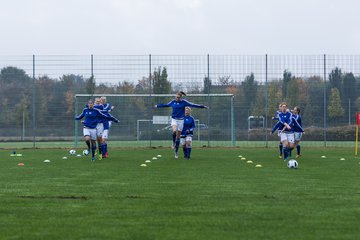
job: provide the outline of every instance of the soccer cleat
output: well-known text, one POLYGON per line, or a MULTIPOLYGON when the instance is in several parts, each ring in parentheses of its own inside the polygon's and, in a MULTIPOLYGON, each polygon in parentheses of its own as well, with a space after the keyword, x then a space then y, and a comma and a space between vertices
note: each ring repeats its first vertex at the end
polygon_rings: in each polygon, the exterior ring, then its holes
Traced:
POLYGON ((279 155, 279 158, 282 159, 284 157, 281 155, 279 155))
POLYGON ((303 155, 299 154, 295 156, 297 157, 295 158, 299 158, 303 155))
POLYGON ((109 155, 108 152, 106 152, 103 157, 106 158, 108 158, 109 155))
POLYGON ((94 162, 95 161, 95 157, 92 157, 91 161, 94 162))
POLYGON ((186 157, 185 160, 190 160, 190 158, 188 157, 186 157))
POLYGON ((178 153, 176 151, 175 153, 175 157, 177 160, 178 156, 178 153))

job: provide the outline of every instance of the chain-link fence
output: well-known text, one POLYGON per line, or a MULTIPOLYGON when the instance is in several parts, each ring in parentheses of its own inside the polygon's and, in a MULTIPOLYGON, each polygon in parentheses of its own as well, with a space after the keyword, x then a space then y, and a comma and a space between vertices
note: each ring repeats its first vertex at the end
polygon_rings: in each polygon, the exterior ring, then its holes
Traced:
POLYGON ((304 141, 315 141, 325 146, 335 142, 337 146, 355 139, 355 114, 360 111, 360 55, 173 55, 67 56, 32 55, 34 56, 0 56, 0 93, 1 97, 0 126, 0 145, 13 144, 22 147, 35 147, 44 141, 51 147, 62 141, 76 143, 76 136, 81 137, 81 133, 76 130, 74 118, 76 107, 80 109, 83 100, 75 104, 75 94, 85 94, 96 96, 118 94, 123 96, 111 98, 112 104, 121 106, 113 112, 122 121, 122 125, 114 125, 112 138, 119 141, 118 146, 138 146, 138 141, 142 142, 141 146, 164 145, 153 140, 167 140, 160 134, 161 126, 149 125, 153 115, 163 115, 168 112, 157 113, 147 105, 158 102, 168 102, 176 91, 182 90, 190 94, 189 100, 206 104, 211 98, 214 104, 226 98, 224 107, 215 106, 208 111, 196 111, 201 115, 198 119, 204 130, 197 145, 224 146, 268 146, 269 142, 276 141, 277 137, 268 134, 274 123, 271 119, 277 109, 280 102, 286 101, 291 108, 296 106, 300 107, 305 131, 304 141), (215 94, 228 94, 234 97, 217 98, 215 94), (165 97, 155 97, 156 94, 172 94, 165 97), (150 126, 154 129, 150 132, 146 132, 150 126), (143 101, 143 106, 135 101, 143 101), (223 131, 220 124, 225 124, 223 131), (135 100, 130 100, 132 95, 135 100))

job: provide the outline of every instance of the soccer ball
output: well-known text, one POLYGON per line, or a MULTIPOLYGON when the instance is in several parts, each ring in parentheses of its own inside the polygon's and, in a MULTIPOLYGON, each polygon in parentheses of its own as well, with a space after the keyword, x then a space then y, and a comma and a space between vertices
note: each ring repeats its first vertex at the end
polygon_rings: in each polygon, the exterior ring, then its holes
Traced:
POLYGON ((83 155, 88 155, 89 153, 90 152, 86 149, 84 150, 83 151, 83 155))
POLYGON ((298 166, 298 162, 296 160, 292 159, 290 160, 289 160, 287 164, 288 168, 293 169, 297 168, 298 166))
POLYGON ((76 150, 72 149, 68 152, 72 155, 75 155, 76 154, 76 150))

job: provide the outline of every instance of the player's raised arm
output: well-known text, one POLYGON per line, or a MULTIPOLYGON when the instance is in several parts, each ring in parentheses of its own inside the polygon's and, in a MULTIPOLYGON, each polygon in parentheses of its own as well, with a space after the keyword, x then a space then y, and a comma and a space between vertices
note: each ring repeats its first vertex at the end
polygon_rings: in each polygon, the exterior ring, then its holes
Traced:
POLYGON ((280 122, 277 122, 272 129, 271 134, 272 134, 279 128, 280 124, 280 122))
POLYGON ((96 108, 98 116, 104 117, 106 119, 114 122, 117 123, 120 121, 109 113, 108 114, 104 114, 101 110, 97 109, 96 108))
POLYGON ((202 105, 193 103, 186 100, 182 100, 186 103, 183 105, 195 108, 209 108, 206 106, 202 105))
POLYGON ((170 107, 171 107, 174 100, 171 101, 166 104, 157 104, 156 103, 155 108, 170 107))
POLYGON ((76 119, 74 120, 79 120, 83 118, 85 115, 85 109, 83 109, 82 113, 74 118, 76 119))

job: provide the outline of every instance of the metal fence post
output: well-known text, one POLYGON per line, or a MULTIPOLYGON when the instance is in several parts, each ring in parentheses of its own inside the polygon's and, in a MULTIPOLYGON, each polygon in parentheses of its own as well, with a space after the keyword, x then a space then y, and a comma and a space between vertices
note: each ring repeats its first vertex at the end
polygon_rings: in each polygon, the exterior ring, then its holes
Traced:
MULTIPOLYGON (((207 112, 208 114, 208 124, 210 127, 210 106, 211 108, 210 100, 211 100, 210 96, 211 88, 211 84, 209 85, 208 94, 208 106, 209 108, 207 112)), ((210 81, 210 57, 208 53, 207 55, 207 76, 209 83, 210 81)), ((207 138, 208 142, 208 147, 210 147, 210 130, 208 133, 208 140, 207 138)))
POLYGON ((35 148, 36 143, 35 145, 36 131, 36 107, 35 103, 36 103, 35 99, 36 95, 36 88, 35 71, 35 55, 33 55, 33 80, 32 99, 32 103, 33 119, 32 117, 33 125, 32 123, 33 131, 33 148, 35 148))
MULTIPOLYGON (((153 101, 152 103, 152 88, 153 90, 152 85, 152 56, 153 55, 149 54, 149 82, 150 90, 149 94, 150 96, 150 104, 152 105, 153 101)), ((150 134, 149 147, 152 147, 152 134, 150 134)), ((149 132, 151 133, 153 125, 154 124, 149 124, 150 127, 149 132)), ((149 106, 152 107, 154 106, 149 106)))
POLYGON ((268 86, 267 82, 268 78, 268 67, 267 54, 265 54, 265 93, 266 91, 265 100, 265 134, 266 146, 264 147, 268 147, 268 133, 267 129, 268 125, 268 86))
POLYGON ((234 147, 236 146, 236 142, 235 125, 234 108, 234 96, 232 96, 231 99, 231 134, 232 146, 234 147))
POLYGON ((326 110, 326 56, 324 53, 324 94, 323 92, 324 96, 324 127, 323 131, 324 137, 324 146, 325 148, 327 144, 326 143, 326 129, 327 125, 326 116, 327 111, 326 110))
MULTIPOLYGON (((75 125, 74 134, 75 137, 74 142, 74 147, 77 147, 78 145, 78 121, 75 121, 75 125)), ((74 105, 75 103, 74 110, 74 114, 76 118, 78 111, 77 97, 75 94, 74 99, 75 97, 74 105)))

